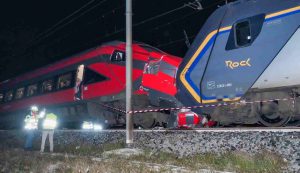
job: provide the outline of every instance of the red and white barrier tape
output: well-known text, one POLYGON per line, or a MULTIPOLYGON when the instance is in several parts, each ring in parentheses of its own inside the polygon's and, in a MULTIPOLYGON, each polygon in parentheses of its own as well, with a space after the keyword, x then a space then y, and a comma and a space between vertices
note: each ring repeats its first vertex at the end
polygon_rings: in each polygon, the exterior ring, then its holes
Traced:
POLYGON ((236 102, 228 103, 224 102, 226 103, 211 104, 205 105, 192 106, 188 106, 172 108, 167 108, 149 109, 141 110, 131 111, 127 112, 131 114, 138 113, 142 113, 155 112, 168 111, 184 109, 192 109, 201 108, 218 107, 225 106, 238 105, 242 105, 258 103, 265 103, 277 101, 288 101, 292 100, 294 105, 295 103, 295 98, 284 98, 282 99, 273 99, 263 100, 247 102, 245 101, 236 102))
POLYGON ((273 99, 263 100, 254 101, 246 102, 248 101, 233 102, 229 103, 223 102, 225 103, 211 104, 204 105, 190 106, 176 107, 166 108, 148 109, 139 110, 131 111, 126 112, 126 110, 113 107, 106 104, 94 102, 92 103, 98 104, 103 107, 113 110, 117 112, 120 112, 125 114, 128 113, 132 114, 137 113, 143 113, 156 112, 169 111, 185 109, 190 109, 205 108, 209 108, 226 106, 237 105, 242 105, 260 103, 267 103, 277 101, 292 101, 293 107, 295 107, 295 101, 296 97, 292 97, 294 98, 273 99))

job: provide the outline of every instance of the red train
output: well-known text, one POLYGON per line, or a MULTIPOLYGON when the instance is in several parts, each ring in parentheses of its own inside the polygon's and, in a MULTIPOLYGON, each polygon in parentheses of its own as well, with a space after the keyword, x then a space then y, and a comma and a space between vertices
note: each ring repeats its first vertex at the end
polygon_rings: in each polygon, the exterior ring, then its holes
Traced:
MULTIPOLYGON (((63 60, 12 79, 0 83, 0 128, 18 128, 22 126, 22 121, 28 110, 32 105, 59 110, 61 127, 72 128, 77 128, 83 120, 90 120, 105 123, 105 126, 122 125, 125 123, 125 116, 121 113, 99 105, 103 104, 124 110, 125 106, 125 43, 116 41, 110 42, 63 60)), ((172 56, 148 45, 141 43, 133 43, 133 88, 135 92, 133 99, 134 109, 142 109, 149 106, 149 102, 157 106, 166 102, 170 103, 175 102, 173 97, 176 92, 176 88, 175 79, 177 68, 181 61, 178 57, 172 56), (160 97, 151 97, 149 100, 149 92, 154 93, 160 90, 160 97), (140 89, 143 82, 144 89, 140 89), (150 78, 154 75, 156 79, 150 78)), ((159 123, 163 124, 167 122, 168 115, 160 113, 152 113, 148 115, 136 115, 134 119, 136 125, 147 128, 159 123)))

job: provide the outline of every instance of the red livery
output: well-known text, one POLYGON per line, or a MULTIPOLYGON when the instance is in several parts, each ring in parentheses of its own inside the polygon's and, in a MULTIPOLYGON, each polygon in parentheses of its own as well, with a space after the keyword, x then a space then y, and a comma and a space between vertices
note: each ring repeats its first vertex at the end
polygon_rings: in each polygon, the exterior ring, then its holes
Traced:
MULTIPOLYGON (((78 128, 78 123, 88 119, 95 121, 102 122, 107 126, 121 124, 125 124, 125 116, 120 113, 99 105, 103 104, 121 109, 124 109, 125 101, 125 43, 116 41, 108 43, 39 69, 9 80, 0 83, 0 124, 1 128, 16 128, 21 127, 26 112, 33 104, 42 107, 57 109, 60 114, 61 127, 74 128, 78 128)), ((149 92, 158 90, 163 93, 173 97, 176 92, 175 78, 177 69, 181 59, 167 54, 146 44, 138 43, 133 43, 133 86, 136 94, 134 97, 134 109, 142 109, 149 105, 149 92), (146 72, 154 62, 165 68, 159 68, 156 74, 146 72), (150 88, 147 90, 141 90, 141 82, 146 86, 150 88), (158 78, 152 80, 150 75, 156 75, 158 78)), ((136 115, 135 124, 138 125, 148 127, 156 123, 162 123, 167 120, 156 115, 146 119, 136 115)))

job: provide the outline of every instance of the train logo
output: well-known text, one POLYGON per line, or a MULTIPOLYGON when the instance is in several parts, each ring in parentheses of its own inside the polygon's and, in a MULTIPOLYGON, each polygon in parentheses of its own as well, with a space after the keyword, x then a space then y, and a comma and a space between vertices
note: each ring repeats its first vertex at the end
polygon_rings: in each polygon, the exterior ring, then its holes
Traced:
POLYGON ((250 60, 250 58, 246 59, 248 60, 238 62, 229 60, 227 61, 225 61, 226 66, 231 69, 234 69, 240 67, 244 67, 246 66, 251 67, 250 60))

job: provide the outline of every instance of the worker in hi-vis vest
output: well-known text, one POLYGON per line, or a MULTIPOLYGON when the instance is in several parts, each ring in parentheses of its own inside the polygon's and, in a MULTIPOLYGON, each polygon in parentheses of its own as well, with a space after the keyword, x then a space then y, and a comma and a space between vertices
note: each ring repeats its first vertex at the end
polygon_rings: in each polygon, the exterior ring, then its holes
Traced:
POLYGON ((44 152, 45 142, 48 135, 49 135, 50 151, 51 152, 53 152, 53 148, 54 148, 53 144, 53 140, 54 130, 57 126, 57 116, 54 112, 50 111, 47 112, 45 116, 42 124, 43 130, 41 146, 41 152, 44 152))
POLYGON ((38 107, 36 106, 32 106, 30 110, 30 114, 26 115, 25 119, 24 120, 24 127, 26 134, 26 139, 24 149, 27 150, 32 150, 33 148, 33 141, 35 134, 36 131, 38 127, 38 116, 37 118, 38 111, 38 107))

